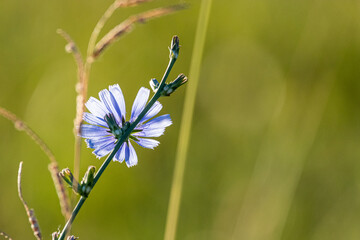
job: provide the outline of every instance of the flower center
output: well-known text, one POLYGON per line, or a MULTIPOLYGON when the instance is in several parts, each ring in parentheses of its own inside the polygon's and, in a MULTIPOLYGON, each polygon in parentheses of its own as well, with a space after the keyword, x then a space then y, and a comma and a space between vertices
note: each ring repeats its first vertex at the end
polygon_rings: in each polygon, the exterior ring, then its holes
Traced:
MULTIPOLYGON (((123 124, 122 128, 120 128, 113 114, 109 113, 110 114, 105 115, 104 119, 108 125, 109 129, 109 133, 113 134, 116 139, 120 139, 121 137, 131 125, 130 122, 123 122, 123 124)), ((131 135, 128 137, 130 138, 137 141, 139 140, 135 137, 131 135)), ((136 130, 136 129, 132 131, 132 133, 141 132, 141 130, 136 130)))
POLYGON ((123 133, 123 131, 119 126, 117 123, 115 118, 113 114, 109 113, 110 114, 105 115, 104 119, 108 125, 110 131, 108 131, 108 132, 113 134, 116 139, 119 139, 123 133))
MULTIPOLYGON (((112 134, 116 139, 120 139, 121 137, 131 125, 130 122, 127 122, 123 121, 123 125, 122 128, 118 125, 114 116, 112 113, 109 113, 105 115, 104 119, 107 124, 109 128, 109 130, 108 132, 112 134)), ((134 133, 141 132, 142 130, 135 129, 131 131, 131 134, 134 133)), ((130 138, 136 141, 139 141, 135 136, 131 135, 129 135, 129 139, 130 138)))

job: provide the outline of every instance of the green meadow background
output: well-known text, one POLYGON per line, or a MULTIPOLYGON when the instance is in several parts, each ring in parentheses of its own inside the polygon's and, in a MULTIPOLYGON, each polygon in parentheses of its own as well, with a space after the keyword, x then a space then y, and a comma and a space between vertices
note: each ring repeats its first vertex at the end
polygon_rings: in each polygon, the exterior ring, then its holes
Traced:
MULTIPOLYGON (((360 2, 353 0, 255 0, 223 1, 213 0, 201 68, 178 224, 177 240, 212 240, 235 239, 247 240, 360 239, 360 2)), ((64 52, 65 41, 55 33, 60 27, 70 34, 84 54, 91 31, 97 21, 112 1, 78 0, 47 1, 43 0, 21 1, 1 0, 0 5, 0 106, 10 110, 24 120, 40 135, 53 151, 61 167, 73 167, 74 139, 72 130, 75 113, 75 97, 76 69, 72 56, 64 52)), ((173 124, 159 140, 161 144, 154 151, 135 146, 139 159, 139 165, 128 170, 125 164, 111 163, 80 212, 73 226, 73 233, 81 239, 163 239, 184 98, 187 89, 192 83, 191 75, 188 84, 170 97, 161 99, 164 109, 160 112, 171 114, 173 124)), ((97 96, 98 91, 118 82, 125 95, 128 114, 138 89, 154 77, 160 80, 168 61, 168 46, 173 35, 178 34, 182 46, 180 56, 171 74, 171 80, 182 72, 188 75, 201 1, 187 1, 190 9, 136 26, 135 30, 111 46, 93 66, 89 84, 89 96, 97 96)), ((51 239, 51 233, 65 225, 47 166, 50 161, 23 132, 16 131, 8 120, 0 117, 0 229, 16 240, 33 238, 23 206, 18 198, 16 182, 19 162, 23 161, 23 194, 30 207, 35 209, 44 238, 51 239)), ((133 8, 118 10, 105 27, 103 34, 130 15, 156 7, 185 1, 158 0, 133 8)), ((100 166, 104 159, 99 160, 83 145, 81 168, 82 176, 89 165, 100 166)))

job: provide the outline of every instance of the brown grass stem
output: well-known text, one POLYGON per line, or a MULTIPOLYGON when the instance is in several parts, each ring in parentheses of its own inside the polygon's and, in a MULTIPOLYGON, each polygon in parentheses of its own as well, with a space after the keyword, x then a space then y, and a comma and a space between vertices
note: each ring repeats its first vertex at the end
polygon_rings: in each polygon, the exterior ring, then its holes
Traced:
POLYGON ((87 87, 87 75, 85 70, 87 67, 84 63, 83 59, 79 50, 76 44, 69 35, 63 29, 58 29, 56 32, 66 40, 68 44, 66 45, 65 49, 68 53, 72 53, 74 59, 77 66, 78 80, 75 89, 77 93, 76 102, 76 115, 74 121, 74 135, 75 139, 74 154, 74 169, 73 173, 76 179, 80 178, 79 177, 81 144, 81 138, 79 137, 81 129, 82 117, 84 110, 84 106, 86 97, 87 87))
POLYGON ((111 30, 97 43, 93 52, 92 51, 91 59, 96 59, 110 44, 114 42, 127 33, 131 31, 136 23, 144 23, 152 19, 173 13, 179 10, 185 9, 187 5, 181 4, 160 8, 154 9, 135 15, 129 17, 121 23, 116 26, 111 30))
MULTIPOLYGON (((117 10, 119 8, 136 6, 142 3, 150 1, 151 0, 130 0, 126 1, 122 0, 115 0, 113 4, 111 4, 97 23, 91 35, 88 46, 87 55, 87 56, 91 56, 93 52, 95 45, 99 35, 105 24, 112 15, 116 9, 117 10)), ((91 62, 93 60, 87 59, 91 62)))
POLYGON ((16 129, 20 131, 24 131, 41 149, 48 157, 49 158, 51 162, 56 162, 55 156, 54 156, 52 152, 42 139, 24 122, 20 119, 13 113, 9 111, 4 108, 0 107, 0 115, 9 120, 13 122, 16 129))
POLYGON ((43 239, 42 238, 42 235, 40 229, 34 210, 29 208, 26 202, 23 197, 22 193, 21 182, 22 166, 23 162, 20 162, 19 166, 18 175, 18 182, 17 180, 18 186, 18 194, 21 201, 25 209, 28 216, 29 221, 33 232, 35 237, 39 240, 43 239))
POLYGON ((40 148, 47 156, 51 161, 49 168, 56 190, 59 200, 61 208, 62 213, 67 220, 71 213, 70 211, 69 200, 68 195, 64 187, 62 182, 58 178, 58 164, 54 155, 50 149, 45 143, 26 123, 20 119, 13 113, 1 107, 0 108, 0 115, 9 120, 13 122, 16 129, 20 131, 24 131, 40 148), (50 170, 50 166, 52 166, 51 169, 53 170, 50 170))
POLYGON ((5 239, 12 240, 12 238, 4 232, 0 231, 0 236, 3 236, 5 239))

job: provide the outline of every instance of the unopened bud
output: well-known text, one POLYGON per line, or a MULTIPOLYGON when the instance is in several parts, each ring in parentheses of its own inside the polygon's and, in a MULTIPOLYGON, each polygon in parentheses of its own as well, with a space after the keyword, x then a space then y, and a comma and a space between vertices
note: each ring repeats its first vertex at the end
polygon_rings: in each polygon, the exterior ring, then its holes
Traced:
POLYGON ((91 186, 93 182, 96 168, 93 166, 89 166, 87 172, 85 174, 83 179, 81 183, 84 183, 91 186))
POLYGON ((53 232, 51 236, 52 236, 52 240, 58 240, 59 236, 59 232, 53 232))
POLYGON ((175 80, 170 83, 173 86, 171 87, 175 87, 177 88, 186 83, 188 79, 187 78, 184 74, 181 73, 175 80))
POLYGON ((173 58, 177 59, 178 57, 180 47, 179 43, 179 39, 177 35, 173 36, 171 43, 171 47, 169 48, 170 52, 169 58, 173 58))
POLYGON ((180 74, 176 79, 165 86, 162 92, 162 95, 166 96, 170 96, 170 94, 174 92, 177 88, 184 84, 188 81, 187 77, 183 74, 180 74))
POLYGON ((74 192, 79 194, 79 188, 80 186, 77 180, 74 178, 72 173, 70 169, 68 168, 64 169, 59 173, 59 174, 62 178, 68 185, 68 186, 72 188, 74 192))
POLYGON ((89 166, 89 167, 82 180, 80 184, 79 191, 80 189, 79 194, 85 197, 89 197, 88 196, 92 188, 95 175, 95 170, 96 170, 94 166, 89 166))
POLYGON ((59 174, 66 183, 68 183, 68 184, 71 188, 73 185, 73 176, 70 169, 68 168, 64 169, 59 173, 59 174))
POLYGON ((155 93, 156 91, 157 90, 159 86, 159 81, 158 83, 157 79, 153 78, 154 79, 151 79, 149 83, 151 88, 155 93))

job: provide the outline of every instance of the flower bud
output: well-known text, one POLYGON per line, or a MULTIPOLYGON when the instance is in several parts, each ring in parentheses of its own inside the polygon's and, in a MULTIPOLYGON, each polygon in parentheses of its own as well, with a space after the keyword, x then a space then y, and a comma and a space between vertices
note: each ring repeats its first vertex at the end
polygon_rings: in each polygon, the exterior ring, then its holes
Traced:
POLYGON ((151 79, 149 83, 151 88, 155 93, 156 91, 157 90, 159 86, 159 81, 158 83, 157 79, 153 78, 154 79, 151 79))
POLYGON ((177 35, 173 36, 171 43, 171 47, 169 48, 170 52, 169 58, 173 58, 177 59, 178 57, 180 47, 179 43, 179 39, 177 35))
POLYGON ((68 185, 68 186, 72 188, 75 193, 79 194, 80 189, 80 186, 78 182, 73 176, 70 169, 68 168, 64 169, 59 173, 59 175, 68 185))
POLYGON ((177 88, 184 84, 188 81, 187 77, 183 74, 180 74, 176 79, 165 86, 163 90, 162 95, 166 96, 170 96, 170 94, 174 92, 177 88))
POLYGON ((73 186, 73 176, 70 169, 68 168, 64 169, 59 173, 59 174, 66 183, 71 187, 73 186))
POLYGON ((52 236, 52 240, 58 240, 59 236, 59 232, 53 232, 51 236, 52 236))
POLYGON ((95 170, 96 170, 94 166, 89 166, 89 167, 82 180, 80 184, 79 190, 79 194, 85 197, 87 197, 89 194, 92 188, 95 175, 95 170))

